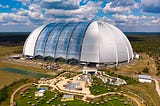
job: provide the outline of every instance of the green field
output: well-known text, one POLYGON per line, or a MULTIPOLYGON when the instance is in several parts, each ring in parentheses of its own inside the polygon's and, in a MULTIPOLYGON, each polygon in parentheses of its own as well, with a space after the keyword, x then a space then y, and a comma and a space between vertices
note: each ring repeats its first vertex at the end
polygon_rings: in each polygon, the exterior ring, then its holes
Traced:
MULTIPOLYGON (((111 99, 107 98, 104 99, 108 101, 106 103, 104 100, 100 100, 93 103, 87 103, 81 100, 74 99, 76 100, 72 101, 69 101, 65 102, 61 101, 61 96, 56 93, 58 92, 54 92, 46 91, 45 96, 41 97, 36 97, 34 96, 34 92, 38 90, 36 87, 31 87, 29 91, 22 93, 17 94, 16 100, 17 106, 26 106, 28 105, 27 101, 28 102, 32 103, 30 105, 34 104, 39 106, 50 106, 55 105, 57 106, 58 104, 62 106, 65 104, 68 106, 97 106, 97 103, 99 103, 99 106, 124 106, 124 103, 126 100, 126 98, 118 96, 113 96, 114 95, 109 96, 110 98, 111 99), (56 98, 53 100, 48 104, 46 102, 50 100, 52 98, 56 98), (114 98, 116 97, 116 99, 114 98), (39 104, 38 102, 39 100, 39 104), (23 96, 24 95, 26 96, 23 96), (56 95, 58 96, 55 96, 56 95), (30 96, 32 97, 29 97, 30 96)), ((132 106, 128 101, 127 104, 125 106, 132 106)))
POLYGON ((33 79, 20 79, 20 80, 12 82, 11 84, 7 85, 4 87, 0 89, 0 106, 9 106, 11 94, 18 88, 23 85, 27 83, 31 83, 29 82, 33 81, 33 79))
MULTIPOLYGON (((92 85, 90 88, 91 93, 95 95, 103 94, 109 92, 114 92, 115 90, 114 89, 110 87, 111 88, 107 88, 107 86, 102 86, 92 85)), ((105 85, 105 84, 104 83, 104 85, 105 85)))
POLYGON ((9 72, 16 73, 24 75, 31 76, 37 78, 47 77, 51 77, 51 75, 43 74, 40 73, 27 70, 20 69, 14 68, 7 67, 3 68, 0 68, 0 70, 9 72))

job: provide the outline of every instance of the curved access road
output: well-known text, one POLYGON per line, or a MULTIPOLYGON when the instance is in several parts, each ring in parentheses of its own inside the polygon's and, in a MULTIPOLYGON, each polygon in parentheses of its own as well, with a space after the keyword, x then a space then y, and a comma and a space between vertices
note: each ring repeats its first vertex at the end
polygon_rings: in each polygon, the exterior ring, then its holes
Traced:
MULTIPOLYGON (((116 94, 121 95, 122 93, 116 92, 110 92, 103 94, 95 96, 96 95, 84 95, 83 101, 86 101, 87 96, 88 97, 93 99, 96 98, 107 95, 112 94, 112 95, 116 94)), ((131 95, 125 94, 123 93, 123 95, 133 100, 137 105, 138 106, 144 106, 146 105, 142 103, 134 97, 130 96, 131 95)))
POLYGON ((14 106, 14 98, 15 94, 23 88, 29 85, 31 85, 31 83, 27 83, 29 84, 26 84, 22 86, 21 86, 12 93, 10 100, 10 106, 14 106))
POLYGON ((153 79, 155 82, 156 87, 155 85, 156 88, 155 88, 159 96, 160 96, 160 88, 159 83, 156 78, 153 78, 153 79))

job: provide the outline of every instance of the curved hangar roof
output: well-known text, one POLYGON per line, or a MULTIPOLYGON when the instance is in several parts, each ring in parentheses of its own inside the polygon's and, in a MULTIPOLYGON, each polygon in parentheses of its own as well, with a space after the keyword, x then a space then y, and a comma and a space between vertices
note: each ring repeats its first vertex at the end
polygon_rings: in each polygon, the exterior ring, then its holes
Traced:
POLYGON ((30 34, 25 43, 23 51, 24 55, 31 56, 36 56, 40 55, 44 57, 50 56, 54 58, 62 57, 66 59, 70 59, 73 58, 84 62, 105 63, 113 63, 117 64, 123 62, 129 62, 133 57, 133 52, 130 43, 125 35, 117 28, 112 25, 108 24, 104 22, 94 21, 96 22, 90 22, 68 23, 52 23, 45 25, 43 25, 37 28, 30 34))

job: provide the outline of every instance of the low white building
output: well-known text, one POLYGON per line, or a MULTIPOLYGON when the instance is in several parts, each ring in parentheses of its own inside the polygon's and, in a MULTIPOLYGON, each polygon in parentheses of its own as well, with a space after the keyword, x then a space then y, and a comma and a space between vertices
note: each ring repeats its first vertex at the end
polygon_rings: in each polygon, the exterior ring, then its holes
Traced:
POLYGON ((41 90, 35 92, 35 96, 40 97, 44 96, 44 94, 46 90, 42 88, 43 89, 39 89, 41 90))
POLYGON ((147 75, 140 75, 138 76, 139 82, 145 83, 143 82, 146 82, 151 83, 152 81, 152 80, 151 76, 147 75))
POLYGON ((62 101, 73 101, 74 99, 74 95, 64 94, 61 100, 62 101))
POLYGON ((95 68, 83 67, 83 74, 85 74, 92 73, 97 74, 97 69, 95 68))
POLYGON ((10 58, 15 59, 20 59, 22 55, 23 54, 18 54, 10 56, 10 58))
POLYGON ((36 91, 35 94, 36 97, 40 97, 44 96, 44 92, 36 91))
POLYGON ((140 58, 139 54, 138 54, 134 52, 134 59, 139 59, 140 58))

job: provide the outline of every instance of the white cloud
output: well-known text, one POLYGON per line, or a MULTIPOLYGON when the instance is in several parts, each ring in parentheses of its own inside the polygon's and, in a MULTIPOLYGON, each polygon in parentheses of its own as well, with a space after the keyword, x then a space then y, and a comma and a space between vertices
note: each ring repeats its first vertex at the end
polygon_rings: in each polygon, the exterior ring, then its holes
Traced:
POLYGON ((129 26, 135 26, 140 24, 139 19, 140 21, 140 17, 139 16, 129 15, 125 15, 116 14, 112 15, 114 17, 114 21, 116 25, 129 26))
POLYGON ((3 26, 12 25, 16 25, 16 22, 7 22, 9 23, 4 23, 3 26))
POLYGON ((12 8, 11 11, 17 11, 17 8, 12 8))
POLYGON ((72 10, 76 9, 80 7, 80 0, 42 0, 41 6, 44 8, 51 9, 61 9, 68 10, 72 10))
POLYGON ((125 21, 129 21, 138 20, 139 18, 139 16, 129 15, 124 15, 114 14, 113 17, 115 17, 117 19, 125 21))
POLYGON ((121 6, 125 7, 134 5, 135 4, 135 0, 110 0, 110 1, 112 4, 112 6, 121 6))
POLYGON ((39 11, 42 10, 42 9, 39 4, 30 4, 29 6, 29 10, 35 11, 39 11))
POLYGON ((107 13, 114 13, 125 12, 130 13, 131 11, 129 7, 124 7, 120 6, 116 7, 111 7, 111 4, 113 3, 110 3, 106 4, 106 5, 103 9, 104 12, 107 13))
POLYGON ((86 3, 90 0, 81 0, 81 2, 85 4, 86 3))
POLYGON ((3 6, 5 5, 0 4, 0 8, 9 8, 9 6, 7 5, 3 6))
POLYGON ((111 15, 114 17, 114 22, 115 20, 116 25, 131 26, 147 26, 160 25, 160 17, 158 17, 152 16, 148 17, 144 15, 141 16, 129 15, 113 14, 115 15, 111 15))
POLYGON ((43 18, 43 16, 40 12, 36 11, 32 12, 33 11, 28 11, 28 16, 32 18, 39 18, 39 19, 43 18))
POLYGON ((12 13, 0 13, 0 17, 1 25, 7 25, 12 24, 10 25, 17 24, 23 24, 27 22, 28 20, 28 18, 24 16, 19 15, 12 13))
POLYGON ((144 16, 139 17, 142 19, 147 19, 147 17, 143 15, 144 16))
MULTIPOLYGON (((7 26, 15 26, 17 25, 19 29, 20 27, 18 26, 26 26, 31 29, 37 25, 41 25, 45 23, 45 24, 51 22, 69 22, 90 21, 96 20, 100 21, 104 21, 111 24, 116 25, 124 26, 125 28, 129 26, 133 26, 136 28, 142 26, 153 26, 160 25, 160 17, 157 16, 159 15, 151 14, 143 14, 143 12, 158 13, 159 13, 160 1, 160 0, 142 0, 142 2, 135 2, 135 0, 12 0, 20 2, 16 7, 5 5, 0 4, 0 8, 8 8, 8 10, 12 7, 11 12, 7 13, 3 13, 3 10, 0 14, 0 26, 6 27, 7 26), (132 11, 133 9, 138 12, 136 17, 132 11), (107 1, 107 4, 103 4, 104 1, 107 1), (149 16, 152 15, 154 16, 149 16)), ((2 27, 1 28, 2 31, 2 27)))
POLYGON ((30 3, 32 1, 30 0, 16 0, 22 3, 22 5, 26 5, 30 3))
POLYGON ((145 12, 156 13, 160 13, 160 0, 142 0, 141 6, 143 11, 145 12))
POLYGON ((139 6, 140 5, 133 0, 114 0, 112 1, 111 1, 108 3, 106 5, 103 9, 103 12, 106 13, 131 13, 132 8, 133 9, 137 9, 139 6))
POLYGON ((99 17, 95 20, 106 22, 110 24, 115 25, 114 21, 109 18, 105 16, 101 17, 99 17))
POLYGON ((20 9, 19 9, 16 14, 24 16, 27 16, 28 14, 28 10, 20 9))
POLYGON ((150 19, 155 20, 153 19, 158 19, 154 16, 151 16, 150 19))
MULTIPOLYGON (((18 0, 18 1, 23 3, 23 5, 27 5, 28 7, 28 9, 21 8, 19 9, 13 8, 12 11, 14 12, 10 13, 0 13, 0 19, 1 25, 22 25, 20 24, 27 25, 39 25, 50 22, 74 22, 85 21, 89 21, 93 20, 96 14, 101 7, 101 3, 103 2, 83 1, 88 3, 83 5, 76 9, 67 10, 59 9, 52 9, 42 8, 40 4, 43 2, 38 2, 35 0, 31 1, 34 2, 33 4, 29 3, 31 0, 18 0)), ((64 0, 46 0, 44 1, 51 2, 59 2, 64 0)), ((68 2, 74 1, 76 0, 68 0, 68 2)), ((77 0, 80 2, 81 2, 81 0, 77 0)))
POLYGON ((153 24, 160 24, 160 18, 156 18, 158 19, 154 19, 150 22, 153 24))
POLYGON ((84 5, 77 9, 73 10, 69 10, 55 9, 45 9, 46 13, 45 12, 46 17, 47 15, 51 17, 63 18, 68 17, 66 19, 69 20, 70 19, 67 19, 68 18, 75 19, 73 18, 78 18, 79 20, 84 21, 91 20, 95 15, 98 11, 100 3, 100 2, 96 4, 92 2, 89 2, 85 5, 84 5))

